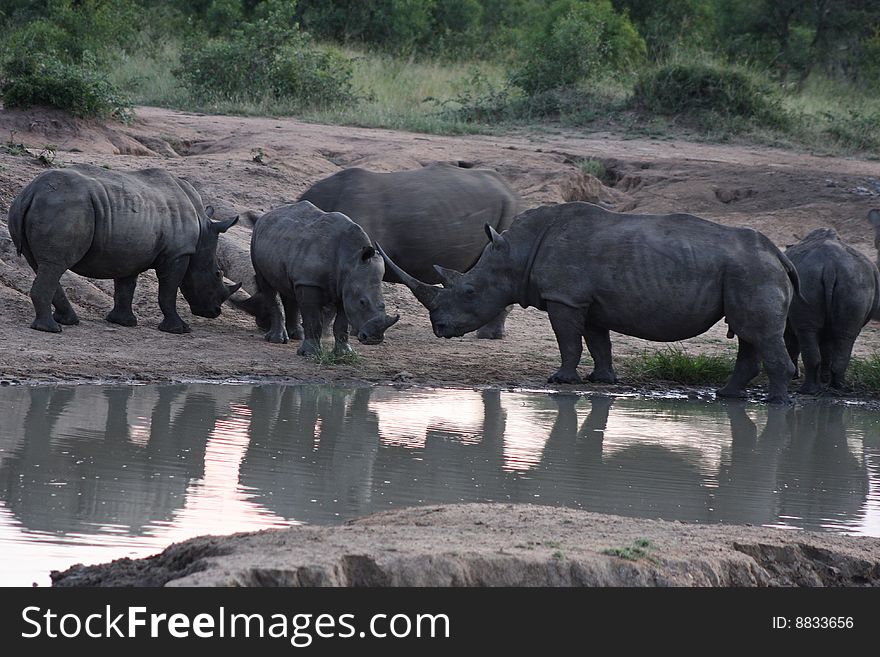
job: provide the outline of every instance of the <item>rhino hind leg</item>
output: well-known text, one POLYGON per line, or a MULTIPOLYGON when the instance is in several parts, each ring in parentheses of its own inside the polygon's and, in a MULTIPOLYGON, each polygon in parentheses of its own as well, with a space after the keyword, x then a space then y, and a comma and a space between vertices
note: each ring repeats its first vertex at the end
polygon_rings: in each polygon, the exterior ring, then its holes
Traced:
POLYGON ((818 394, 821 390, 821 377, 820 373, 822 360, 822 352, 818 334, 814 331, 804 331, 802 330, 797 332, 797 340, 801 349, 804 366, 804 381, 797 393, 813 395, 818 394))
POLYGON ((591 382, 614 384, 619 380, 613 367, 610 334, 609 330, 588 326, 584 330, 584 336, 590 354, 594 363, 594 368, 587 378, 591 382))
POLYGON ((53 319, 61 325, 69 326, 78 325, 80 321, 73 307, 60 284, 59 284, 53 297, 52 304, 55 309, 53 315, 53 319))
POLYGON ((758 350, 753 344, 740 337, 738 351, 733 373, 726 385, 715 392, 718 397, 735 398, 746 398, 747 394, 745 389, 748 383, 760 373, 760 359, 758 350))
POLYGON ((845 376, 851 357, 853 347, 856 338, 848 336, 839 336, 833 342, 830 366, 830 386, 836 390, 841 390, 846 387, 845 376))
POLYGON ((506 319, 513 306, 508 306, 493 319, 477 331, 476 336, 479 339, 502 339, 505 335, 505 325, 506 319))
POLYGON ((132 310, 132 305, 137 279, 137 275, 124 278, 114 279, 114 307, 106 317, 106 321, 123 326, 131 327, 137 325, 137 319, 132 310))
POLYGON ((300 323, 300 311, 294 294, 281 294, 281 299, 284 310, 285 320, 285 327, 289 339, 298 340, 302 340, 304 336, 302 327, 300 323))
POLYGON ((794 367, 794 373, 792 378, 798 378, 799 374, 798 362, 800 355, 800 346, 796 335, 792 327, 789 324, 786 328, 784 335, 784 339, 787 351, 794 367))
POLYGON ((547 307, 551 325, 557 340, 561 357, 561 367, 548 378, 548 383, 579 384, 583 382, 577 371, 583 348, 583 334, 586 311, 555 302, 548 302, 547 307))
POLYGON ((61 324, 54 318, 53 307, 53 301, 57 299, 60 288, 59 281, 66 268, 62 265, 46 262, 33 266, 37 263, 31 263, 36 272, 36 276, 29 293, 35 310, 35 318, 31 324, 31 329, 55 333, 61 332, 61 324))

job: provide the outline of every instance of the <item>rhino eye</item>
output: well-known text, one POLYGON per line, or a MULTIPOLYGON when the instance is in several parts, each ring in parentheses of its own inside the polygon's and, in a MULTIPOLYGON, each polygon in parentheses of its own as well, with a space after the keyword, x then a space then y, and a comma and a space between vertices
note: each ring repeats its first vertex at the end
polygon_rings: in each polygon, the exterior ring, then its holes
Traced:
POLYGON ((359 304, 361 308, 365 308, 369 305, 367 299, 362 297, 359 301, 359 304))
POLYGON ((222 272, 218 271, 216 273, 215 271, 215 276, 218 280, 222 279, 223 275, 222 272))
POLYGON ((465 297, 469 298, 474 298, 476 295, 476 290, 472 287, 468 287, 464 289, 464 293, 465 297))

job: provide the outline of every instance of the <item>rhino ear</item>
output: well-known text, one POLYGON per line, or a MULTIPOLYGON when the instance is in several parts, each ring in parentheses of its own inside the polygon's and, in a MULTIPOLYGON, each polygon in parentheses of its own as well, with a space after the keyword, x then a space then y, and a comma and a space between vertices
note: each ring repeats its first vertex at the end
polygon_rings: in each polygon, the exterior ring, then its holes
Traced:
POLYGON ((487 223, 484 226, 487 236, 491 243, 497 247, 501 247, 506 245, 506 241, 504 237, 495 230, 491 225, 487 223))
POLYGON ((211 230, 218 234, 226 232, 230 228, 239 220, 239 216, 236 216, 230 219, 222 221, 210 222, 209 226, 211 230))
POLYGON ((880 228, 880 210, 876 209, 871 209, 868 214, 868 219, 871 224, 876 228, 880 228))
POLYGON ((444 287, 453 287, 457 280, 463 276, 462 273, 455 270, 445 268, 438 265, 434 265, 435 270, 439 276, 444 287))
POLYGON ((213 217, 215 213, 215 210, 213 206, 209 205, 205 207, 205 214, 209 219, 213 217))
POLYGON ((376 249, 372 246, 365 246, 361 253, 361 261, 365 262, 369 261, 372 257, 376 255, 376 249))

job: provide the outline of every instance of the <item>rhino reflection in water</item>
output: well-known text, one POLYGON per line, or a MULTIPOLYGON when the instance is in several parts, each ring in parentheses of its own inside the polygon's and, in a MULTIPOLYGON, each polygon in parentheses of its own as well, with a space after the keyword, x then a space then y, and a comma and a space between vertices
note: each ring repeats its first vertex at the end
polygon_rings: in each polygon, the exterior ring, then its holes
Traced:
POLYGON ((152 387, 114 387, 101 390, 90 387, 25 387, 29 408, 21 428, 24 439, 0 465, 0 482, 4 504, 27 529, 57 533, 92 533, 105 526, 121 527, 131 534, 142 534, 151 523, 171 521, 175 511, 184 506, 188 486, 203 475, 205 446, 217 418, 214 398, 202 393, 186 392, 186 385, 152 387))

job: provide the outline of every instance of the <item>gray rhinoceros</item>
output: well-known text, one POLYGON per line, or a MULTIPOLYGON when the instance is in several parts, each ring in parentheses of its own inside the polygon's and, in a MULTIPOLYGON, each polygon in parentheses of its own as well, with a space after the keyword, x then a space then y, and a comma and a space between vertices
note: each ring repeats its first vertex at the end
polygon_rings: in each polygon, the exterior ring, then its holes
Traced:
POLYGON ((204 208, 200 196, 190 184, 159 169, 124 172, 88 165, 76 165, 69 168, 41 173, 19 193, 9 209, 8 227, 19 254, 23 254, 36 274, 30 293, 36 314, 32 329, 60 333, 61 325, 76 325, 79 320, 58 281, 67 269, 86 277, 114 280, 114 307, 105 319, 129 327, 138 323, 131 306, 138 274, 154 268, 159 282, 158 299, 164 318, 158 328, 169 333, 185 333, 191 331, 176 310, 177 292, 179 288, 195 315, 211 318, 219 316, 222 304, 239 286, 224 286, 215 255, 218 236, 234 224, 237 218, 212 223, 213 208, 204 208))
MULTIPOLYGON (((483 227, 487 223, 500 232, 507 229, 519 210, 519 198, 498 173, 488 169, 466 168, 446 163, 435 163, 420 169, 386 173, 373 172, 359 168, 345 169, 318 182, 300 196, 300 201, 308 201, 325 211, 342 212, 363 228, 375 243, 381 243, 389 256, 408 273, 429 283, 439 283, 440 279, 431 266, 434 262, 451 269, 467 270, 476 262, 486 243, 483 227)), ((479 329, 478 338, 503 338, 506 310, 479 329)), ((387 270, 384 281, 397 283, 403 282, 387 270)))
POLYGON ((364 230, 342 213, 324 212, 307 201, 279 207, 262 216, 257 222, 252 234, 251 253, 258 293, 239 305, 258 317, 267 317, 269 325, 265 338, 270 342, 286 343, 289 336, 299 339, 302 335, 297 319, 298 312, 302 314, 304 339, 297 352, 301 355, 314 355, 320 353, 325 306, 335 306, 336 316, 333 326, 336 353, 351 351, 348 341, 350 323, 360 342, 371 345, 382 342, 385 331, 399 319, 399 315, 390 318, 386 313, 381 285, 385 266, 364 230), (279 293, 284 312, 277 301, 279 293))
POLYGON ((804 300, 794 297, 789 312, 789 326, 785 336, 791 359, 796 364, 800 352, 804 361, 804 381, 798 392, 806 394, 815 394, 820 391, 821 379, 830 378, 830 385, 837 390, 845 386, 845 376, 854 343, 865 324, 880 313, 880 271, 869 258, 842 242, 836 232, 828 227, 812 231, 801 242, 788 248, 785 253, 798 270, 804 300))
POLYGON ((458 337, 480 325, 506 305, 517 302, 524 307, 533 306, 547 311, 560 348, 562 367, 548 379, 553 383, 581 383, 577 370, 585 339, 595 366, 589 381, 615 382, 609 330, 654 341, 677 341, 701 334, 725 316, 731 335, 739 336, 739 351, 732 378, 717 394, 724 396, 744 396, 747 383, 758 374, 762 357, 770 380, 770 402, 787 401, 787 385, 794 372, 783 338, 791 296, 798 286, 796 269, 770 240, 755 230, 722 226, 691 215, 638 215, 613 213, 588 203, 576 202, 537 208, 521 214, 502 235, 487 227, 491 240, 472 269, 465 274, 437 267, 445 288, 431 286, 408 275, 386 255, 386 265, 395 271, 429 310, 434 332, 439 337, 458 337))
POLYGON ((880 210, 876 209, 869 210, 868 219, 875 231, 875 247, 878 252, 877 261, 878 267, 880 267, 880 210))

